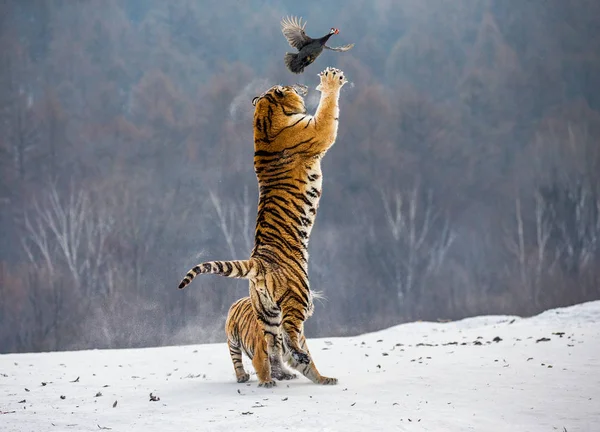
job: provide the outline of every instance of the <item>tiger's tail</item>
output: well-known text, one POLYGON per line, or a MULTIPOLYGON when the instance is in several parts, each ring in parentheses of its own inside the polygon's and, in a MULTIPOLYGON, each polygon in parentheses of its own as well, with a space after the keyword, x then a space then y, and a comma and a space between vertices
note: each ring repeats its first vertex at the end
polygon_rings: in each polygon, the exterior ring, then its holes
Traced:
POLYGON ((257 273, 257 263, 252 259, 248 260, 224 261, 214 261, 202 263, 189 270, 189 271, 179 285, 179 289, 183 289, 199 274, 214 274, 232 278, 237 278, 250 279, 256 277, 257 273))

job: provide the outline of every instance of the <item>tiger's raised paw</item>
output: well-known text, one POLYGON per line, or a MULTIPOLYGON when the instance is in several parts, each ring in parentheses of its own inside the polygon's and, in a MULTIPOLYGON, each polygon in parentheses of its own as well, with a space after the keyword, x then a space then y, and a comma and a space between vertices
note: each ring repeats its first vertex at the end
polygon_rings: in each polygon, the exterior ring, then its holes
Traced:
POLYGON ((265 381, 267 382, 260 383, 259 382, 258 387, 271 388, 277 385, 275 381, 265 381))
POLYGON ((338 91, 342 86, 348 82, 344 75, 343 71, 336 68, 328 67, 319 74, 320 80, 320 84, 316 88, 316 90, 320 90, 321 92, 334 91, 338 91))
POLYGON ((338 379, 336 378, 326 377, 322 377, 322 379, 320 382, 321 385, 337 385, 338 383, 338 379))

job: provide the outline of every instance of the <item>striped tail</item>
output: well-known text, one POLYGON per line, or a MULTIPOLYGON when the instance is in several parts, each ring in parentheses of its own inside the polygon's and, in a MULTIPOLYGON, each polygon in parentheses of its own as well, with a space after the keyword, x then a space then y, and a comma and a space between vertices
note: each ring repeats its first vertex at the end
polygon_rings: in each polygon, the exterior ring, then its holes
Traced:
POLYGON ((257 273, 257 266, 254 260, 241 260, 239 261, 215 261, 202 263, 197 265, 188 272, 179 285, 179 289, 183 289, 199 274, 215 274, 233 278, 239 278, 250 279, 256 277, 257 273))

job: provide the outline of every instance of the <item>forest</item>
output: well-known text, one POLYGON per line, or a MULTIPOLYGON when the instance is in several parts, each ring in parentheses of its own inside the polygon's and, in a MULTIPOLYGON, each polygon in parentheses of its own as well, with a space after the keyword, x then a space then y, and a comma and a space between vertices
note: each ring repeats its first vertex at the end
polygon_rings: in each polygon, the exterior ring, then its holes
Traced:
POLYGON ((202 275, 184 292, 176 288, 182 276, 198 262, 213 259, 245 259, 252 248, 258 191, 253 165, 252 98, 276 84, 307 84, 307 107, 314 112, 319 97, 317 73, 329 66, 341 68, 350 81, 341 93, 338 139, 323 160, 323 194, 310 244, 310 286, 323 294, 306 326, 307 337, 353 335, 415 320, 453 320, 480 314, 534 314, 547 308, 600 299, 600 26, 600 2, 593 0, 425 0, 354 0, 347 2, 148 0, 0 0, 0 353, 154 346, 225 341, 224 324, 229 305, 248 293, 248 282, 202 275), (282 56, 291 49, 280 31, 280 19, 288 14, 304 17, 308 34, 317 38, 338 27, 330 45, 357 44, 348 53, 326 51, 300 76, 286 71, 282 56))

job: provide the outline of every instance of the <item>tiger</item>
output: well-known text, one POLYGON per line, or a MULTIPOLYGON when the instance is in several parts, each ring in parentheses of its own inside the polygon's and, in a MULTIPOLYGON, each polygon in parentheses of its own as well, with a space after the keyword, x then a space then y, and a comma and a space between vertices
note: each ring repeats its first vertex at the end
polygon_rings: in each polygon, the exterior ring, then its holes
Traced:
MULTIPOLYGON (((250 296, 253 309, 264 333, 269 361, 264 367, 265 373, 258 386, 269 388, 276 385, 270 370, 282 370, 282 338, 294 362, 310 365, 312 360, 301 337, 303 324, 307 317, 312 298, 308 275, 308 246, 322 191, 321 159, 336 141, 339 121, 339 99, 341 88, 348 82, 341 70, 329 67, 319 73, 320 82, 316 88, 321 94, 314 116, 307 113, 303 96, 307 91, 297 86, 276 85, 251 101, 255 107, 253 120, 254 130, 254 168, 259 188, 259 198, 253 249, 248 260, 204 262, 193 267, 180 282, 179 289, 183 289, 199 274, 216 274, 228 277, 248 279, 250 296)), ((322 384, 336 384, 338 379, 332 378, 322 384)))
MULTIPOLYGON (((227 336, 227 342, 236 377, 238 383, 245 383, 251 378, 244 368, 242 360, 242 352, 248 356, 251 360, 257 376, 260 382, 264 382, 268 380, 269 371, 268 366, 269 362, 266 343, 260 324, 255 315, 250 297, 244 297, 233 303, 229 310, 225 325, 225 329, 227 336)), ((287 346, 283 342, 283 361, 288 365, 297 370, 314 383, 319 384, 331 384, 334 378, 322 377, 313 362, 306 364, 300 363, 293 358, 287 346)), ((296 374, 291 373, 284 368, 278 369, 271 368, 271 376, 278 380, 288 380, 297 378, 296 374)), ((310 356, 302 327, 300 333, 300 345, 310 356)), ((314 309, 312 302, 308 309, 307 317, 312 315, 314 309)))

